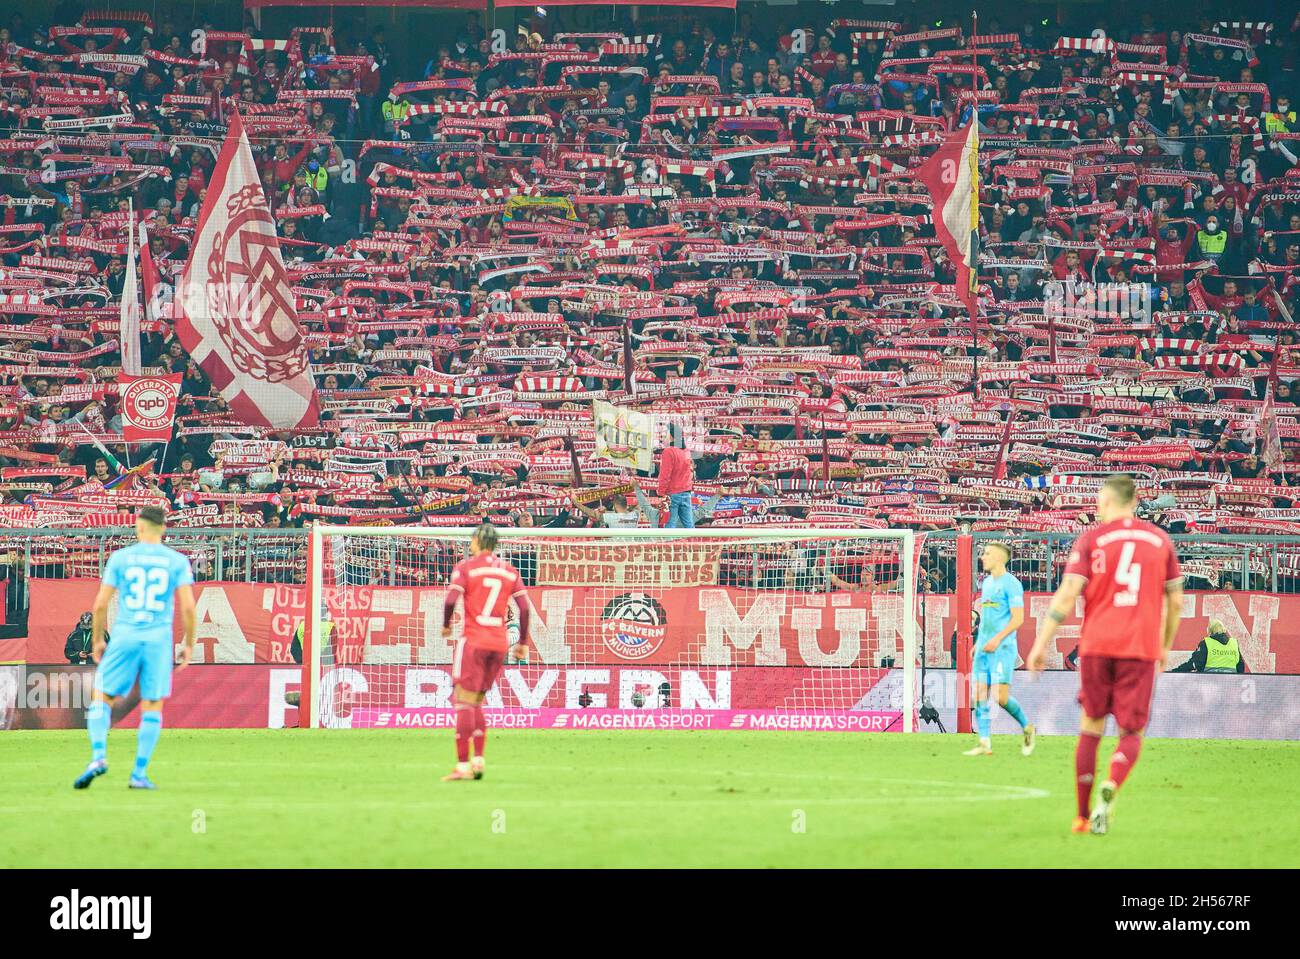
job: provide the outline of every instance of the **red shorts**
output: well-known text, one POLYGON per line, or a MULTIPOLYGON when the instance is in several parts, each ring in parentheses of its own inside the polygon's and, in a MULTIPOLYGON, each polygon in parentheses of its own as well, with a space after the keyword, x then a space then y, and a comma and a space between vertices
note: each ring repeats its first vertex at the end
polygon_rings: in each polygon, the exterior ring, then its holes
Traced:
POLYGON ((1086 716, 1096 719, 1112 714, 1120 730, 1134 732, 1144 729, 1148 722, 1155 678, 1155 662, 1147 660, 1091 655, 1081 655, 1078 660, 1081 687, 1078 699, 1086 716))
POLYGON ((453 667, 453 681, 464 690, 478 693, 486 693, 496 681, 502 670, 505 662, 506 652, 482 647, 468 645, 463 642, 457 646, 455 661, 453 667))

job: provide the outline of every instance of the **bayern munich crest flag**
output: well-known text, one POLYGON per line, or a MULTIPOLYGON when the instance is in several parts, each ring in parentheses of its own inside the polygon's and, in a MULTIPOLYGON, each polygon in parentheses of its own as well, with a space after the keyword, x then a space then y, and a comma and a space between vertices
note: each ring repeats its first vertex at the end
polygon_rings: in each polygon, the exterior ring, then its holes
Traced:
POLYGON ((296 300, 283 262, 273 217, 264 194, 241 117, 235 112, 209 184, 189 258, 177 294, 176 332, 183 346, 210 379, 214 390, 226 400, 236 418, 244 423, 272 429, 289 429, 316 426, 320 417, 308 351, 297 319, 296 300))
POLYGON ((917 175, 933 199, 933 223, 937 237, 957 270, 957 293, 973 312, 977 277, 979 207, 978 128, 974 114, 967 127, 950 135, 934 154, 918 170, 917 175))

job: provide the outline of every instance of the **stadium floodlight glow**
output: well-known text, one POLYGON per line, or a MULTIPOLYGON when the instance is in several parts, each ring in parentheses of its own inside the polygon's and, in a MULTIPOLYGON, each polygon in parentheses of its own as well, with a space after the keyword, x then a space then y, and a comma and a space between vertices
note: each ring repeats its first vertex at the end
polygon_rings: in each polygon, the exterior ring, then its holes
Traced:
MULTIPOLYGON (((609 685, 608 705, 625 709, 669 700, 673 711, 750 709, 827 716, 882 716, 890 729, 915 732, 918 676, 917 533, 907 529, 827 529, 768 525, 687 529, 574 529, 500 528, 496 552, 521 572, 533 611, 529 663, 509 665, 487 705, 526 720, 546 708, 574 709, 587 686, 609 685), (747 691, 733 702, 733 685, 747 691)), ((334 727, 364 725, 381 713, 450 707, 450 677, 459 635, 459 613, 450 640, 442 636, 443 603, 451 567, 466 556, 474 528, 316 526, 311 531, 308 573, 309 640, 303 654, 304 725, 334 727)))

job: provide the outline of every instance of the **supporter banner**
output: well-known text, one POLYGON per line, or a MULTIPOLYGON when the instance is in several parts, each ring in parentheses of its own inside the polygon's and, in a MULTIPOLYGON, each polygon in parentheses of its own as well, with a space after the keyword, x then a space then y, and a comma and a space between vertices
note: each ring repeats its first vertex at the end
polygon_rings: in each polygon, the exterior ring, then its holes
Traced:
POLYGON ((557 541, 548 540, 537 544, 535 582, 540 586, 573 585, 592 592, 591 584, 597 583, 612 587, 647 588, 665 589, 678 586, 688 587, 718 584, 719 578, 719 561, 722 551, 721 544, 664 542, 627 546, 557 541))
POLYGON ((117 381, 121 391, 121 410, 124 440, 129 443, 166 442, 171 437, 179 391, 183 380, 183 373, 161 376, 119 376, 117 381))
MULTIPOLYGON (((902 607, 898 595, 862 592, 810 593, 715 586, 717 570, 706 550, 637 566, 670 566, 674 587, 693 579, 700 588, 661 592, 658 584, 616 585, 621 566, 616 547, 589 547, 610 552, 596 567, 612 578, 609 587, 537 586, 527 591, 537 615, 532 637, 541 664, 660 665, 688 662, 718 666, 751 665, 822 667, 876 665, 902 651, 902 607)), ((338 638, 337 657, 344 664, 450 664, 454 646, 441 635, 443 589, 406 587, 360 587, 344 595, 326 591, 338 638)), ((196 663, 292 663, 289 648, 305 606, 306 586, 204 583, 197 587, 198 621, 196 663)), ((1189 591, 1170 665, 1181 663, 1207 633, 1210 619, 1220 619, 1239 642, 1250 673, 1300 673, 1300 595, 1249 592, 1189 591)), ((14 647, 10 657, 36 663, 61 663, 64 640, 82 612, 90 609, 99 583, 94 579, 30 579, 30 584, 33 613, 26 648, 14 647)), ((949 666, 956 612, 951 595, 926 595, 925 645, 928 664, 949 666)), ((1019 635, 1021 657, 1028 654, 1039 617, 1045 615, 1050 595, 1029 593, 1026 598, 1026 622, 1019 635)), ((1077 643, 1079 622, 1071 618, 1059 628, 1057 645, 1049 651, 1049 668, 1060 668, 1077 643)), ((563 568, 547 573, 562 579, 582 564, 579 555, 538 556, 536 571, 520 564, 529 580, 547 564, 561 562, 563 568)))
POLYGON ((593 403, 593 413, 595 422, 596 456, 623 467, 649 473, 653 466, 653 418, 648 414, 635 411, 596 399, 593 403))

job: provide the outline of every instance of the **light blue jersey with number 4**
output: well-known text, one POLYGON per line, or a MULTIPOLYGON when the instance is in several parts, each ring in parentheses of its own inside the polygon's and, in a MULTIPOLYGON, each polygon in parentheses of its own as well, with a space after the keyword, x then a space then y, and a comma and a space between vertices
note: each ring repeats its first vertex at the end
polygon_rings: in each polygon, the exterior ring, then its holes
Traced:
POLYGON ((195 582, 189 560, 179 552, 161 544, 137 543, 112 554, 106 566, 102 581, 117 591, 117 615, 112 631, 113 643, 125 640, 172 640, 175 590, 195 582))

